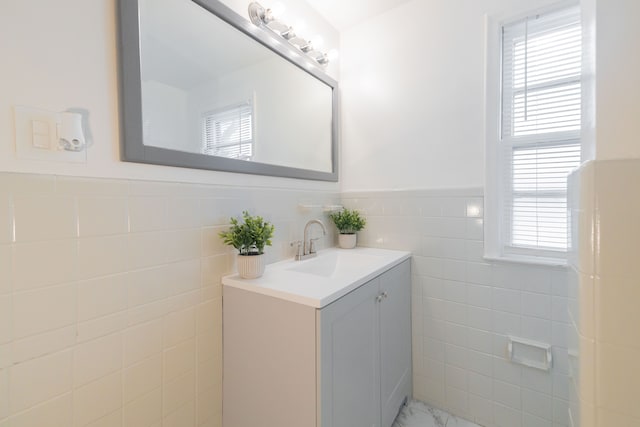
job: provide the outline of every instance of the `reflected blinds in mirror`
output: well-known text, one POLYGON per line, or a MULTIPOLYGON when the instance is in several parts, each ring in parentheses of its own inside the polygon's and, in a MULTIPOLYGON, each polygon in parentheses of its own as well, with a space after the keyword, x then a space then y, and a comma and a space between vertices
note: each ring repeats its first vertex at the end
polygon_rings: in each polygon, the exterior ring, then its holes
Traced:
POLYGON ((240 105, 230 107, 214 112, 206 113, 203 118, 203 130, 202 153, 204 154, 243 160, 251 160, 254 152, 253 123, 253 112, 252 103, 249 101, 240 105))

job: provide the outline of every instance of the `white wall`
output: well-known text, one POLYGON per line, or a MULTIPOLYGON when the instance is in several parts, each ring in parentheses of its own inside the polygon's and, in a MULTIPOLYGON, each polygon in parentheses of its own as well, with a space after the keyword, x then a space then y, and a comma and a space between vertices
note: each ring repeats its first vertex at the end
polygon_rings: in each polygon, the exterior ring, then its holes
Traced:
MULTIPOLYGON (((54 2, 38 0, 33 2, 6 1, 0 2, 0 56, 2 63, 0 76, 0 170, 7 171, 102 177, 113 177, 201 183, 223 183, 231 185, 268 186, 315 189, 338 189, 338 184, 164 167, 120 162, 120 152, 116 0, 63 0, 54 2), (83 108, 90 111, 89 123, 94 143, 88 151, 87 164, 72 164, 25 160, 16 158, 14 143, 13 105, 23 105, 55 111, 61 111, 71 108, 83 108)), ((337 45, 338 33, 301 0, 287 1, 308 20, 310 28, 323 34, 329 46, 337 45)), ((229 0, 228 4, 246 17, 246 2, 229 0)))
POLYGON ((596 24, 595 33, 595 67, 596 71, 595 92, 596 113, 595 152, 596 159, 640 158, 640 123, 637 119, 640 115, 640 86, 639 82, 640 68, 640 30, 637 20, 640 15, 640 2, 633 0, 596 0, 587 3, 586 12, 595 17, 596 24))
POLYGON ((142 102, 144 106, 143 125, 146 144, 158 147, 188 150, 189 140, 189 135, 187 101, 187 95, 181 90, 160 82, 152 81, 142 81, 142 102))
POLYGON ((469 187, 482 187, 484 179, 484 54, 485 38, 484 15, 512 16, 550 4, 554 0, 463 0, 457 1, 437 0, 428 2, 415 0, 374 18, 344 33, 341 42, 341 76, 343 119, 343 151, 342 173, 344 190, 469 187))

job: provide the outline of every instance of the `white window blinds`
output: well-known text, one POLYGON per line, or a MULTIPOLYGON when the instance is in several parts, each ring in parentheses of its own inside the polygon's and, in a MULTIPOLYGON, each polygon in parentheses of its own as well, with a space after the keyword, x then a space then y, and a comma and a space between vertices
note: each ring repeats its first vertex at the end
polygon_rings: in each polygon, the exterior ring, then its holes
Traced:
POLYGON ((250 160, 253 155, 253 110, 251 101, 243 104, 226 108, 220 111, 207 113, 203 116, 203 141, 202 150, 203 154, 246 160, 250 160))
POLYGON ((502 215, 503 252, 550 256, 563 255, 568 246, 567 175, 580 164, 581 92, 581 36, 580 11, 578 6, 541 15, 537 15, 503 26, 502 33, 502 105, 500 165, 503 172, 502 215))

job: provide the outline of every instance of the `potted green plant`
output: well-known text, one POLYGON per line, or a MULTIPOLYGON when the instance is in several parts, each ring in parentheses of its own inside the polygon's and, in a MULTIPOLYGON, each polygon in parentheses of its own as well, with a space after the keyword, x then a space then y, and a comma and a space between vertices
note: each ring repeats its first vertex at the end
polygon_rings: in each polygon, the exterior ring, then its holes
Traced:
POLYGON ((356 232, 362 230, 366 224, 366 221, 357 210, 351 210, 346 208, 340 211, 332 213, 329 215, 339 232, 339 247, 346 249, 350 249, 355 247, 357 242, 356 232))
POLYGON ((264 253, 265 246, 271 246, 271 239, 274 233, 274 226, 266 221, 260 216, 251 216, 247 211, 243 211, 242 216, 242 222, 235 218, 230 218, 231 226, 228 231, 219 232, 219 235, 225 244, 232 246, 238 250, 237 265, 239 274, 242 278, 251 279, 262 276, 265 268, 264 253))

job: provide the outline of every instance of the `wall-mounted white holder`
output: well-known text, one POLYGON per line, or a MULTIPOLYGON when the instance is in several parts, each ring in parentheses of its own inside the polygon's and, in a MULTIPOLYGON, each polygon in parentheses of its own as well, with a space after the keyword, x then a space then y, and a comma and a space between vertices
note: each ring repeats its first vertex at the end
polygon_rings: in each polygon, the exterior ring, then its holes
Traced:
POLYGON ((538 342, 531 340, 509 336, 508 339, 508 351, 509 359, 511 362, 546 371, 550 370, 552 366, 552 354, 551 350, 552 346, 548 344, 538 342))
POLYGON ((72 162, 86 162, 86 152, 87 142, 83 125, 83 115, 75 112, 55 112, 27 107, 17 106, 14 109, 14 116, 16 143, 16 153, 19 158, 53 161, 72 162))
POLYGON ((298 206, 299 210, 303 212, 316 211, 330 212, 343 210, 341 209, 345 208, 341 205, 325 205, 306 203, 299 203, 298 206))

